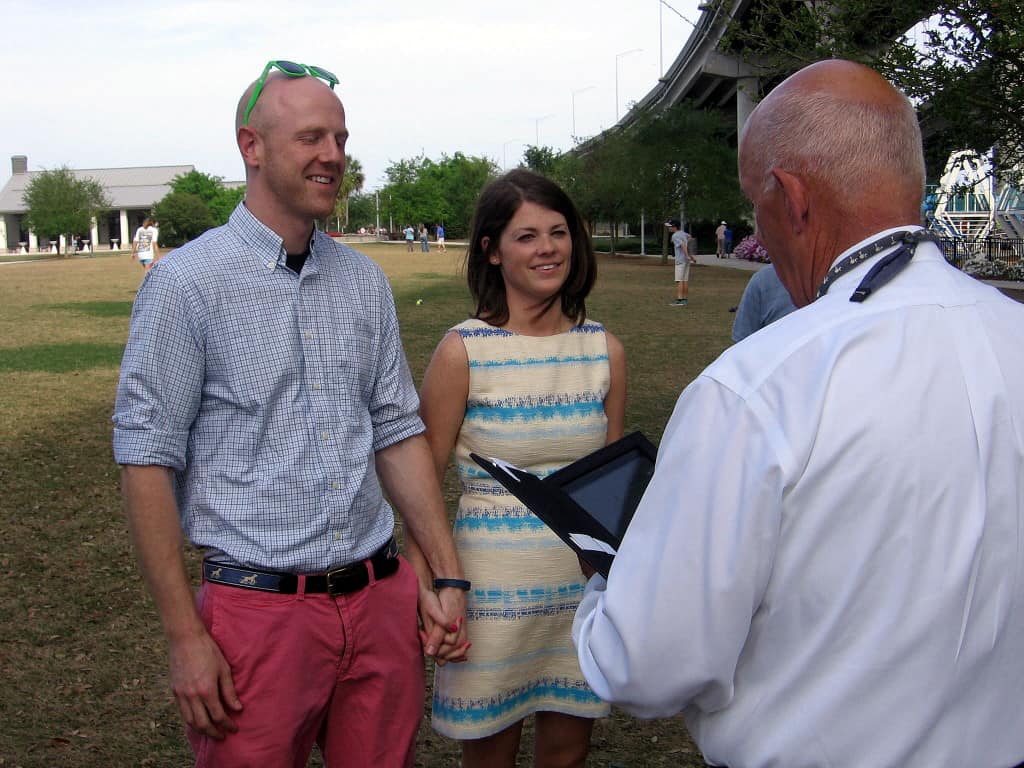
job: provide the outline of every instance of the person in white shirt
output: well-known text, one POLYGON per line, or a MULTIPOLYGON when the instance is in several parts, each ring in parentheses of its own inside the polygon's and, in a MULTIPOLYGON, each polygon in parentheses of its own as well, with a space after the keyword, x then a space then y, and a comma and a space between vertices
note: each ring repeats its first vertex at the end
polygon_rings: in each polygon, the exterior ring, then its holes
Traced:
POLYGON ((158 240, 158 231, 155 227, 153 218, 147 217, 135 233, 132 244, 131 256, 138 260, 144 271, 148 271, 159 257, 158 240))
POLYGON ((1023 306, 954 269, 919 225, 925 173, 920 133, 911 103, 874 71, 849 61, 814 63, 783 82, 757 106, 740 136, 740 185, 753 204, 758 230, 792 299, 800 309, 728 349, 682 393, 662 439, 655 474, 622 542, 607 581, 594 575, 575 617, 574 638, 585 677, 598 695, 642 718, 682 713, 707 763, 738 768, 765 766, 899 766, 903 768, 999 768, 1024 762, 1024 401, 1023 306))
POLYGON ((716 243, 716 258, 725 258, 726 254, 726 250, 725 246, 727 226, 725 221, 721 221, 720 225, 715 229, 716 243))

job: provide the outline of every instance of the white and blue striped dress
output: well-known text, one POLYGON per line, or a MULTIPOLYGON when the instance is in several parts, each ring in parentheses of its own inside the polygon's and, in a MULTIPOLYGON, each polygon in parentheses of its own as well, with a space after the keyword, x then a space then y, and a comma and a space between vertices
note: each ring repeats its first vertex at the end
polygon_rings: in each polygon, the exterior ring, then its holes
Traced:
POLYGON ((466 412, 456 445, 456 464, 462 491, 453 531, 464 569, 473 586, 468 602, 469 662, 436 668, 432 726, 443 735, 462 740, 491 736, 536 711, 552 711, 589 718, 605 716, 610 709, 590 689, 583 678, 571 640, 571 624, 585 586, 576 555, 536 517, 468 458, 470 452, 500 458, 543 477, 606 444, 607 422, 603 404, 611 380, 604 326, 590 321, 563 333, 545 337, 524 336, 472 319, 455 327, 466 348, 469 364, 469 393, 466 412))

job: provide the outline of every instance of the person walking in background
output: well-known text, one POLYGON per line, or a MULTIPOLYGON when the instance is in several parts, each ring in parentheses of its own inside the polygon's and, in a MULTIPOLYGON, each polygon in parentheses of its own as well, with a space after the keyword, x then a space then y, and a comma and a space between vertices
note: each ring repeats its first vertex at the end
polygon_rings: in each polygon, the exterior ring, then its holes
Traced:
POLYGON ((725 258, 725 243, 727 226, 725 221, 721 221, 720 225, 715 229, 716 245, 716 258, 725 258))
POLYGON ((159 257, 159 250, 156 230, 153 218, 147 217, 137 230, 133 238, 131 250, 131 257, 138 260, 146 273, 159 257))
POLYGON ((135 302, 113 417, 115 458, 120 465, 131 539, 168 639, 171 685, 200 767, 304 765, 315 741, 329 766, 412 766, 424 692, 422 653, 436 654, 443 642, 464 643, 465 587, 403 349, 389 281, 374 262, 316 229, 315 220, 331 215, 345 171, 346 117, 329 71, 285 61, 271 61, 237 103, 236 140, 246 168, 246 194, 227 222, 176 250, 149 272, 135 302), (202 585, 195 601, 182 553, 182 530, 204 556, 202 585), (406 539, 417 546, 417 574, 396 550, 393 510, 384 495, 401 515, 406 539), (417 636, 417 602, 428 633, 417 636))
POLYGON ((429 252, 429 234, 426 225, 421 223, 419 230, 419 236, 422 252, 429 252))
POLYGON ((438 247, 440 251, 444 252, 446 251, 445 236, 445 230, 443 224, 438 224, 436 227, 436 240, 438 247))
POLYGON ((670 229, 674 258, 674 267, 677 298, 674 302, 669 302, 674 306, 686 306, 688 302, 688 281, 691 264, 697 261, 690 251, 688 234, 681 229, 681 222, 677 219, 673 219, 664 224, 670 229))
POLYGON ((724 233, 724 256, 731 256, 733 248, 733 230, 727 226, 724 233))
POLYGON ((532 513, 475 465, 468 453, 499 457, 543 477, 623 435, 626 391, 626 362, 621 343, 597 322, 587 318, 585 301, 596 279, 596 261, 585 224, 568 196, 550 179, 520 168, 490 183, 479 196, 471 231, 467 269, 469 288, 476 305, 474 317, 452 328, 438 346, 422 381, 421 409, 438 474, 443 475, 453 451, 462 490, 454 530, 463 566, 473 585, 467 614, 473 654, 466 664, 440 666, 434 679, 433 726, 440 733, 462 741, 462 768, 514 767, 525 716, 536 715, 534 766, 584 767, 594 720, 610 710, 584 683, 570 640, 571 619, 585 582, 577 556, 532 513))
POLYGON ((737 308, 732 330, 732 340, 736 342, 785 316, 796 309, 788 292, 779 279, 774 267, 769 264, 755 272, 746 286, 737 308))
POLYGON ((414 249, 413 246, 416 235, 414 228, 409 224, 403 231, 407 247, 407 251, 411 253, 414 249))
POLYGON ((592 577, 573 628, 585 676, 598 694, 639 717, 665 717, 681 711, 707 764, 751 768, 794 766, 937 768, 1000 768, 1024 762, 1024 542, 1024 361, 1019 338, 1024 306, 951 266, 920 221, 926 169, 918 118, 910 101, 874 71, 854 62, 831 60, 809 65, 779 84, 752 112, 739 138, 739 184, 753 206, 758 232, 797 310, 727 350, 682 392, 662 439, 654 474, 619 547, 608 579, 592 577))

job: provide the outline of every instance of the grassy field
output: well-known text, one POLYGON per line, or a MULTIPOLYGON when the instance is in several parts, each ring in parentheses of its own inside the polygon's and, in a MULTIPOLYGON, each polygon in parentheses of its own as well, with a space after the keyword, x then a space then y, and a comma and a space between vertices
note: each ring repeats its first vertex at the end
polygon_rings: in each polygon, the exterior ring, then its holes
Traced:
MULTIPOLYGON (((110 449, 112 402, 132 301, 143 273, 125 254, 0 265, 0 570, 5 585, 0 597, 0 766, 48 767, 177 766, 190 764, 190 756, 166 681, 165 648, 156 618, 135 566, 120 506, 118 474, 110 449)), ((657 442, 680 390, 728 345, 732 314, 749 274, 728 268, 696 267, 691 274, 689 307, 673 307, 672 267, 651 258, 603 258, 588 315, 605 323, 624 343, 630 363, 627 431, 640 429, 657 442)), ((459 270, 460 253, 407 254, 401 246, 371 245, 364 248, 387 272, 394 288, 407 353, 417 381, 443 331, 466 316, 470 308, 459 270)), ((702 766, 679 718, 643 723, 617 712, 596 727, 591 766, 702 766)), ((423 725, 417 764, 429 768, 454 765, 458 747, 423 725)), ((455 493, 449 481, 445 491, 452 501, 455 493)))

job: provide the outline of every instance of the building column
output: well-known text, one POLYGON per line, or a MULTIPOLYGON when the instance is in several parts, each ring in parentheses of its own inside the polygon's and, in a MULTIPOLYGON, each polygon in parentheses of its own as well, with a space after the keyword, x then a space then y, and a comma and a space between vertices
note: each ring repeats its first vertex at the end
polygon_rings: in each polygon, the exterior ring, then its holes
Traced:
POLYGON ((90 252, 95 253, 97 249, 99 238, 99 231, 97 219, 93 217, 90 223, 90 252))
POLYGON ((131 233, 129 233, 128 214, 127 209, 122 208, 119 212, 120 224, 120 248, 123 249, 130 247, 131 239, 131 233))
POLYGON ((758 78, 753 76, 737 77, 736 106, 737 131, 740 136, 744 126, 756 105, 755 99, 758 92, 758 78))
POLYGON ((38 251, 38 238, 34 230, 30 230, 29 235, 28 248, 29 252, 38 251))
POLYGON ((10 244, 8 242, 7 235, 6 216, 0 214, 0 247, 5 251, 10 248, 10 244))

